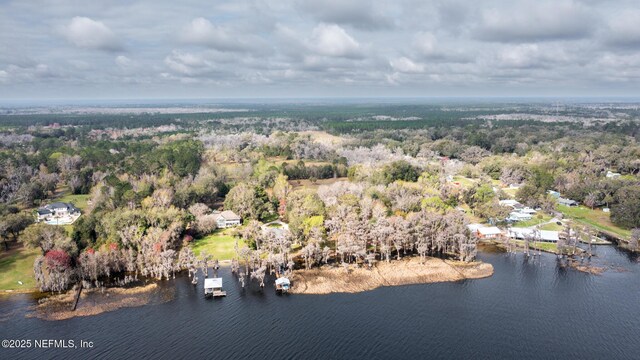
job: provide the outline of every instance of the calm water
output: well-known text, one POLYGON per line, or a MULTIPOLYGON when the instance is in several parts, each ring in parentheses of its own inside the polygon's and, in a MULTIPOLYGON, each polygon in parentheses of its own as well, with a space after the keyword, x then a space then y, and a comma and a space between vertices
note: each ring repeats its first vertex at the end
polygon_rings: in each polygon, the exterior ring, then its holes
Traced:
POLYGON ((164 303, 120 310, 95 316, 52 322, 23 317, 32 301, 28 296, 0 300, 0 338, 27 339, 82 339, 95 342, 94 349, 0 350, 0 359, 32 358, 40 354, 48 358, 156 358, 160 359, 193 358, 237 359, 242 358, 275 359, 326 358, 334 359, 377 358, 549 359, 554 358, 601 359, 639 359, 640 351, 640 264, 636 258, 613 247, 598 247, 599 262, 612 268, 599 276, 558 268, 555 256, 543 254, 541 259, 527 262, 523 256, 484 252, 479 257, 495 266, 495 275, 487 279, 460 282, 383 288, 364 293, 317 296, 290 295, 277 297, 270 287, 264 291, 240 289, 226 269, 221 270, 228 296, 224 299, 203 300, 201 288, 194 289, 184 277, 166 284, 167 290, 176 294, 173 300, 164 303))

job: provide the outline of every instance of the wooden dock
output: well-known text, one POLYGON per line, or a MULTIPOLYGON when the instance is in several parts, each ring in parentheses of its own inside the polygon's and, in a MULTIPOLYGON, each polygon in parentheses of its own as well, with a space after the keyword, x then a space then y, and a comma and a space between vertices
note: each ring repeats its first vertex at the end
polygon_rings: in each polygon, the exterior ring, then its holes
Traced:
POLYGON ((222 278, 206 278, 204 281, 204 291, 205 297, 221 297, 226 296, 226 291, 222 290, 222 278))

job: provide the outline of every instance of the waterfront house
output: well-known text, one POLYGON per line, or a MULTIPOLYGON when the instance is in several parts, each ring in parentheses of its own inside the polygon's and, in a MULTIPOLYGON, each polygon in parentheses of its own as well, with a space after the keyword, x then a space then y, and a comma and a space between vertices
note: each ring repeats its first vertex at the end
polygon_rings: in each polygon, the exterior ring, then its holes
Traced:
POLYGON ((216 222, 216 226, 219 228, 224 228, 241 225, 241 220, 240 216, 229 210, 226 210, 221 212, 217 211, 213 212, 214 217, 216 222))
POLYGON ((531 228, 517 228, 515 227, 508 230, 508 234, 511 238, 521 240, 527 238, 537 238, 538 241, 547 242, 557 242, 559 239, 559 231, 538 230, 531 228))
POLYGON ((481 224, 468 224, 467 227, 471 233, 475 235, 479 239, 494 239, 499 237, 503 235, 503 231, 497 227, 493 226, 488 226, 481 224))

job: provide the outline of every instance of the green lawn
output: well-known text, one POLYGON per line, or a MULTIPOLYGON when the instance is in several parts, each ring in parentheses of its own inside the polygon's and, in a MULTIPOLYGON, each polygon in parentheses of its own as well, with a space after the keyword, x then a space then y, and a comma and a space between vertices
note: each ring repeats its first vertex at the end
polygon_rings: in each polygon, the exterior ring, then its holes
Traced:
POLYGON ((559 231, 561 231, 563 227, 554 222, 550 223, 548 223, 543 225, 539 227, 540 230, 559 231))
POLYGON ((36 285, 34 277, 33 268, 35 258, 39 255, 39 251, 25 248, 11 249, 9 253, 0 253, 0 290, 26 290, 35 289, 36 285), (23 281, 22 285, 18 284, 18 281, 23 281))
POLYGON ((611 233, 625 239, 629 239, 631 235, 630 230, 622 229, 611 222, 609 213, 605 213, 600 209, 590 209, 583 206, 571 207, 561 205, 557 206, 558 211, 562 212, 567 217, 575 220, 578 222, 589 225, 601 231, 611 233))
MULTIPOLYGON (((195 240, 191 246, 197 256, 204 250, 215 258, 222 260, 232 260, 236 255, 234 246, 236 239, 230 235, 232 229, 218 229, 213 233, 201 239, 195 240)), ((239 246, 241 247, 245 246, 243 241, 239 239, 239 246)))
POLYGON ((514 222, 512 227, 529 227, 533 226, 549 221, 552 217, 549 215, 538 212, 539 213, 532 216, 534 217, 530 220, 514 222))
POLYGON ((506 193, 511 199, 515 198, 516 192, 519 190, 517 189, 506 187, 507 188, 502 188, 502 191, 506 193))
POLYGON ((87 207, 87 201, 89 200, 89 196, 88 194, 84 194, 74 195, 68 194, 56 199, 55 201, 70 203, 72 203, 84 213, 86 211, 87 207))
POLYGON ((453 179, 453 183, 457 182, 459 183, 461 187, 468 188, 469 188, 475 185, 477 182, 471 179, 461 176, 454 176, 453 179))

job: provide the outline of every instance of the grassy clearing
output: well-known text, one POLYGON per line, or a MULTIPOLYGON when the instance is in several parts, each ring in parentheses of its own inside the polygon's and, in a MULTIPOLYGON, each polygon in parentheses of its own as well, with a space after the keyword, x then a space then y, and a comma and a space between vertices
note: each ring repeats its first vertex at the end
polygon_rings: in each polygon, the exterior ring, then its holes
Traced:
POLYGON ((619 227, 612 223, 610 219, 610 214, 604 212, 600 209, 590 209, 584 206, 570 207, 558 204, 557 209, 567 217, 576 220, 576 221, 593 227, 601 231, 622 237, 624 239, 629 239, 631 235, 631 231, 619 227))
MULTIPOLYGON (((195 254, 199 256, 202 251, 206 251, 207 253, 220 260, 231 260, 236 256, 235 249, 235 244, 236 238, 231 235, 232 229, 218 229, 213 233, 201 239, 195 240, 191 246, 195 254)), ((241 247, 245 245, 243 241, 239 239, 239 246, 241 247)))
POLYGON ((84 213, 86 210, 88 205, 87 203, 89 199, 89 195, 87 194, 79 194, 77 195, 67 194, 55 200, 61 202, 71 203, 78 208, 84 213))
POLYGON ((537 225, 548 221, 552 218, 551 216, 546 214, 539 213, 532 216, 534 217, 530 220, 520 221, 513 223, 513 227, 529 227, 537 225))
POLYGON ((519 189, 512 188, 506 187, 508 188, 502 188, 502 191, 507 194, 511 199, 515 198, 516 193, 518 190, 519 189))
POLYGON ((540 230, 559 231, 561 231, 563 227, 554 222, 550 223, 548 223, 543 225, 539 227, 540 230))
POLYGON ((304 188, 309 189, 317 189, 319 186, 332 184, 336 182, 343 181, 348 181, 348 177, 341 177, 343 178, 320 179, 313 182, 307 179, 299 180, 289 180, 289 184, 295 189, 300 189, 304 188))
POLYGON ((465 188, 469 188, 473 187, 476 183, 477 182, 473 180, 462 176, 454 176, 453 178, 453 182, 455 183, 459 183, 461 187, 465 188))
POLYGON ((35 258, 39 255, 39 251, 35 249, 28 249, 21 247, 12 249, 8 252, 4 252, 0 254, 0 290, 34 290, 36 286, 33 269, 35 258), (21 286, 18 282, 18 280, 24 283, 21 286))

